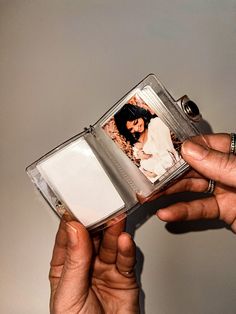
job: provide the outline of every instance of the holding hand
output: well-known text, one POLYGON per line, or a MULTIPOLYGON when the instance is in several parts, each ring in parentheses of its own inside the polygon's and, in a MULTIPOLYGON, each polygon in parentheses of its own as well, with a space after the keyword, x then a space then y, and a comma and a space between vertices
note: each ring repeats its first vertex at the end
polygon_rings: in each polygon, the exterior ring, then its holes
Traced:
POLYGON ((235 154, 234 140, 232 143, 229 134, 213 134, 204 136, 208 143, 209 147, 198 144, 194 141, 187 141, 182 145, 181 154, 186 161, 194 170, 190 171, 185 177, 166 190, 162 195, 167 195, 175 193, 187 191, 200 192, 208 191, 209 179, 215 180, 216 185, 212 195, 207 198, 196 200, 189 202, 183 202, 172 205, 164 209, 160 209, 156 214, 160 219, 168 222, 180 220, 193 220, 205 218, 210 219, 218 218, 224 221, 231 226, 232 230, 236 233, 236 156, 230 152, 231 143, 233 144, 233 148, 235 154))
POLYGON ((103 237, 98 236, 92 241, 87 230, 79 223, 74 221, 66 223, 62 221, 57 234, 51 263, 51 267, 49 276, 51 287, 50 312, 54 314, 103 313, 139 313, 138 295, 139 291, 133 270, 135 263, 135 245, 129 234, 122 232, 124 228, 124 220, 106 229, 103 234, 103 237))

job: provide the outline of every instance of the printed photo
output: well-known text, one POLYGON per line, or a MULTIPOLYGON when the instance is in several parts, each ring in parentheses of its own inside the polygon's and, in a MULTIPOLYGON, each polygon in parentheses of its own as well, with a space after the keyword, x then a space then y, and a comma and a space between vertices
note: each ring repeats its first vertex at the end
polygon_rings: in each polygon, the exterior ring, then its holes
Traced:
POLYGON ((181 143, 165 124, 151 108, 148 104, 144 102, 137 92, 133 97, 128 100, 103 126, 103 128, 108 135, 118 146, 133 162, 152 183, 158 181, 165 173, 169 173, 175 164, 181 160, 180 152, 181 143))

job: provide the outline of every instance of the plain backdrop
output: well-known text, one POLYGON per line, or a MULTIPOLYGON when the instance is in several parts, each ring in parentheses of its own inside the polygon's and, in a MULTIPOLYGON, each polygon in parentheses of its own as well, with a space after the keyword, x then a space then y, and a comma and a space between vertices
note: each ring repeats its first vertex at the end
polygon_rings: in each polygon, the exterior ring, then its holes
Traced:
MULTIPOLYGON (((186 93, 197 103, 208 126, 215 132, 235 132, 236 99, 236 2, 232 0, 183 0, 175 1, 153 0, 86 1, 72 0, 0 0, 0 172, 1 176, 0 263, 0 312, 6 314, 48 314, 49 286, 47 277, 54 238, 59 222, 57 217, 35 191, 24 170, 26 166, 55 146, 79 132, 86 126, 94 122, 114 103, 151 71, 157 75, 175 98, 179 98, 186 93)), ((152 214, 173 199, 156 201, 129 218, 128 228, 133 234, 138 247, 137 256, 137 266, 138 276, 142 283, 141 304, 141 313, 182 314, 234 314, 236 306, 236 236, 223 224, 214 221, 166 225, 152 214)))

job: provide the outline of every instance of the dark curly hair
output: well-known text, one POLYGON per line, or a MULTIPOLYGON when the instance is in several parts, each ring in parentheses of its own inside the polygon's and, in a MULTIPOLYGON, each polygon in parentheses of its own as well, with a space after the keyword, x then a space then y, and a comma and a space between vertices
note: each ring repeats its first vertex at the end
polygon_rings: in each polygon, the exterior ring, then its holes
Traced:
POLYGON ((133 121, 137 119, 142 118, 144 122, 144 128, 148 128, 147 127, 151 119, 156 117, 158 116, 152 114, 147 110, 141 107, 128 103, 127 102, 116 114, 115 112, 114 118, 116 125, 120 134, 124 136, 127 141, 129 141, 132 146, 137 142, 141 134, 137 132, 133 133, 132 133, 128 130, 126 125, 128 120, 129 121, 133 121))

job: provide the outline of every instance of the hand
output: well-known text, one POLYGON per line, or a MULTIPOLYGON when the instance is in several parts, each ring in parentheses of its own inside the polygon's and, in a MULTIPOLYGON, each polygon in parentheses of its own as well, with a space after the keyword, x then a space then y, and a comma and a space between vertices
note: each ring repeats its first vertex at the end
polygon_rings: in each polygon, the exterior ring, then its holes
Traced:
POLYGON ((195 141, 186 141, 182 146, 181 152, 183 157, 190 165, 194 170, 190 171, 185 177, 166 190, 162 194, 167 195, 184 191, 203 192, 207 190, 209 179, 215 180, 217 184, 215 188, 214 193, 207 198, 196 200, 189 202, 183 202, 172 205, 164 209, 160 209, 156 214, 160 219, 168 222, 180 220, 213 219, 218 218, 224 221, 231 226, 232 230, 236 233, 236 155, 229 154, 230 140, 229 134, 213 134, 204 136, 209 146, 197 144, 195 141))
POLYGON ((135 245, 129 234, 122 233, 124 226, 124 220, 108 228, 104 232, 103 237, 97 236, 92 241, 86 229, 79 223, 74 221, 66 223, 62 221, 57 234, 51 263, 51 267, 49 277, 51 288, 50 309, 50 313, 56 314, 101 313, 139 313, 138 296, 139 292, 134 273, 133 268, 135 264, 135 245))

